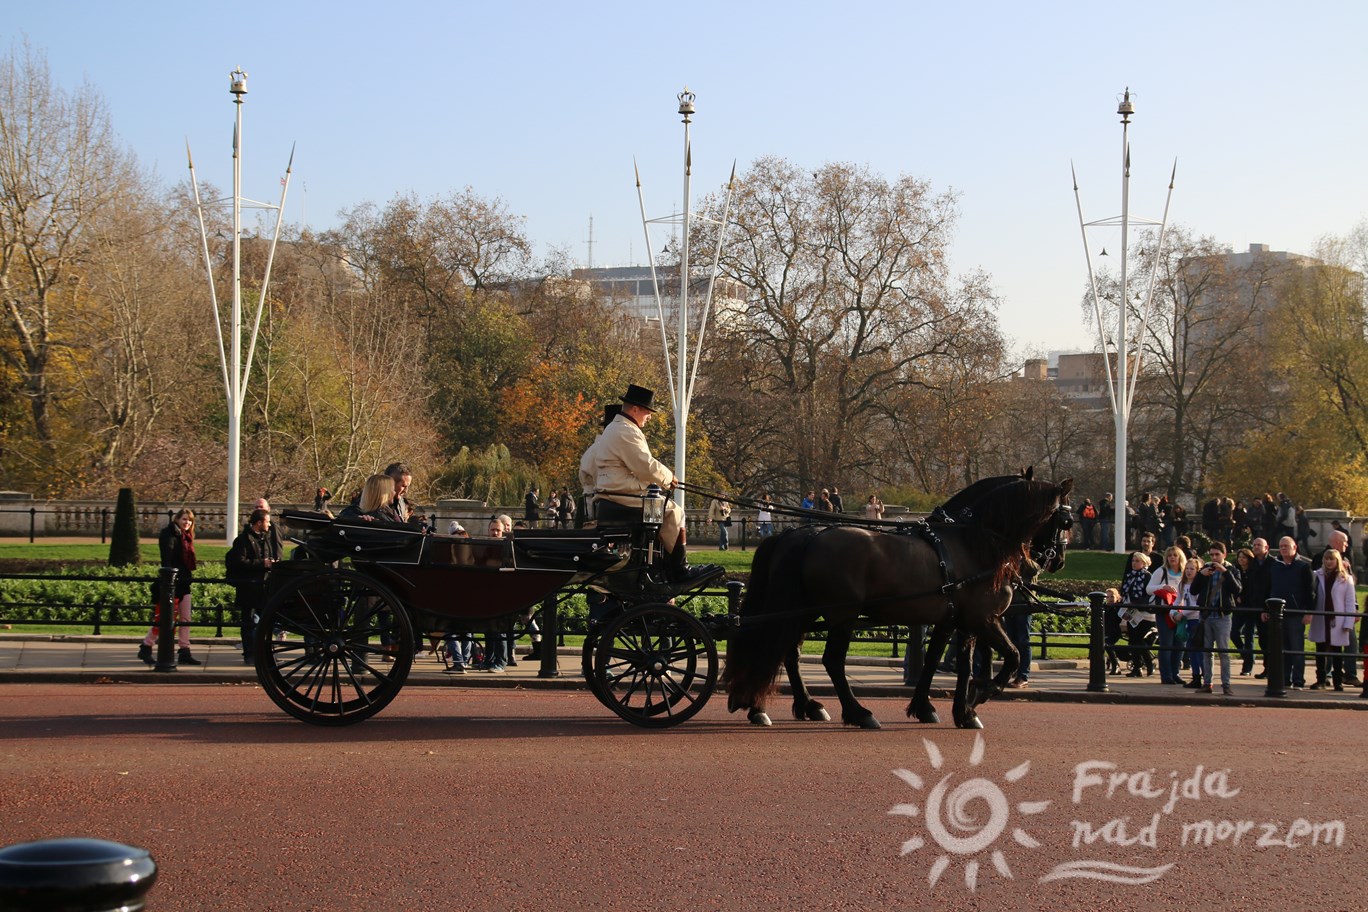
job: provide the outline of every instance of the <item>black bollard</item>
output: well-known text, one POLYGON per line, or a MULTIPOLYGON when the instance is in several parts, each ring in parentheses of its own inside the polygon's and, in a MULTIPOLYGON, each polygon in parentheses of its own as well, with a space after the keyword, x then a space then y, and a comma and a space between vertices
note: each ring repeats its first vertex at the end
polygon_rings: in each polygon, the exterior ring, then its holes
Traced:
POLYGON ((0 850, 0 910, 7 912, 137 912, 144 909, 146 896, 156 882, 157 866, 147 850, 104 840, 71 838, 17 844, 0 850))
POLYGON ((1271 598, 1266 600, 1265 606, 1268 617, 1265 642, 1265 667, 1267 672, 1265 697, 1287 697, 1286 687, 1283 630, 1282 624, 1285 606, 1285 600, 1271 598))
POLYGON ((542 637, 538 678, 554 678, 560 676, 558 665, 557 643, 560 633, 558 605, 556 596, 552 595, 543 600, 541 614, 542 637))
POLYGON ((156 663, 153 670, 159 672, 173 672, 177 670, 176 651, 176 603, 175 592, 178 569, 174 567, 161 567, 157 591, 160 608, 158 623, 158 646, 156 654, 156 663))
POLYGON ((1106 682, 1105 627, 1104 613, 1107 609, 1105 602, 1105 592, 1089 592, 1090 610, 1089 643, 1089 680, 1085 690, 1092 692, 1108 692, 1109 688, 1106 682))

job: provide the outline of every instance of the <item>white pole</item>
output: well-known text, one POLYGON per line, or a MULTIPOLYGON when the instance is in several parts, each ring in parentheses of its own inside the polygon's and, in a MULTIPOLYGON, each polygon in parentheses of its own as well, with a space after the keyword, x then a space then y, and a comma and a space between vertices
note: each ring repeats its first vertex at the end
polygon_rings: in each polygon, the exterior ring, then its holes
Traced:
POLYGON ((210 293, 211 304, 220 356, 220 363, 226 398, 230 393, 230 385, 228 377, 228 364, 223 336, 223 330, 213 271, 213 265, 207 239, 207 230, 204 220, 203 205, 187 139, 187 157, 196 207, 196 212, 202 237, 202 250, 206 267, 210 293))
MULTIPOLYGON (((1137 340, 1143 339, 1145 331, 1145 321, 1149 312, 1165 239, 1172 194, 1176 177, 1176 160, 1175 158, 1159 232, 1158 241, 1152 265, 1144 305, 1141 309, 1141 324, 1137 333, 1137 340)), ((1136 364, 1132 374, 1131 398, 1133 399, 1140 366, 1140 356, 1144 354, 1142 350, 1137 352, 1136 364)))
POLYGON ((1126 550, 1127 442, 1131 397, 1126 393, 1130 379, 1128 353, 1128 290, 1127 286, 1129 213, 1128 209, 1130 166, 1128 139, 1129 119, 1134 110, 1127 89, 1117 112, 1122 115, 1123 135, 1123 156, 1120 273, 1120 300, 1118 321, 1116 378, 1118 382, 1115 412, 1115 442, 1114 551, 1120 554, 1126 550))
POLYGON ((231 346, 230 388, 228 398, 228 472, 225 523, 225 537, 230 546, 236 534, 239 510, 241 417, 242 413, 241 326, 241 187, 242 110, 243 98, 246 92, 245 74, 239 69, 231 73, 232 82, 230 90, 236 107, 233 149, 232 258, 232 287, 230 324, 231 346))
POLYGON ((292 165, 294 150, 293 145, 282 185, 280 204, 276 207, 277 217, 267 259, 264 276, 261 288, 246 361, 246 370, 242 382, 243 390, 247 388, 263 313, 266 305, 273 263, 282 227, 288 188, 292 173, 292 165))
MULTIPOLYGON (((678 374, 674 392, 675 428, 676 432, 674 475, 679 482, 686 481, 686 453, 688 406, 688 356, 688 299, 689 277, 691 155, 689 130, 694 109, 694 95, 686 88, 679 96, 679 113, 683 115, 684 135, 683 234, 681 249, 678 333, 676 353, 676 366, 678 374)), ((674 493, 676 504, 682 509, 684 505, 684 491, 677 488, 674 493)))
POLYGON ((700 331, 697 342, 693 366, 690 373, 689 389, 685 398, 686 406, 691 406, 692 396, 696 381, 707 325, 710 315, 716 278, 720 265, 720 257, 728 222, 730 205, 735 179, 735 160, 729 180, 722 216, 718 229, 718 234, 705 302, 700 323, 700 331))
POLYGON ((1105 331, 1102 315, 1100 297, 1098 293, 1084 218, 1081 206, 1081 198, 1075 170, 1071 162, 1071 172, 1082 239, 1094 307, 1094 313, 1098 328, 1099 342, 1099 349, 1102 353, 1102 359, 1110 400, 1114 414, 1116 407, 1116 390, 1112 372, 1112 367, 1107 358, 1106 352, 1108 340, 1105 331))
POLYGON ((652 279, 658 319, 662 338, 662 349, 664 353, 667 379, 670 385, 671 402, 675 402, 674 379, 661 293, 650 236, 648 220, 645 213, 644 198, 638 169, 634 158, 634 171, 640 206, 648 261, 652 279))

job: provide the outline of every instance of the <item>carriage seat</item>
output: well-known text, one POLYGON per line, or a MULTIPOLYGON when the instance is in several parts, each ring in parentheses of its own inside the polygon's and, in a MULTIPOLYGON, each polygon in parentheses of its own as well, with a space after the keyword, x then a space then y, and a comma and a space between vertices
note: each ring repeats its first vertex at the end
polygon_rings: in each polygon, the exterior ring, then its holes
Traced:
POLYGON ((639 506, 628 506, 604 499, 596 499, 594 505, 596 519, 600 527, 611 526, 640 526, 643 520, 643 508, 639 506))

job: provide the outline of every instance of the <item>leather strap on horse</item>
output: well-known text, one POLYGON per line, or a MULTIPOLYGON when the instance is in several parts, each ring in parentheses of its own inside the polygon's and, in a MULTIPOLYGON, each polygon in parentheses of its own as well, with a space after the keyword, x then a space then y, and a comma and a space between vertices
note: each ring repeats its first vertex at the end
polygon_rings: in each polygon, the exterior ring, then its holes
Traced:
POLYGON ((686 482, 675 482, 678 488, 708 499, 757 510, 767 510, 772 514, 805 519, 824 524, 832 525, 836 524, 879 529, 897 529, 907 524, 906 520, 875 520, 847 514, 835 514, 823 511, 813 510, 760 501, 740 496, 727 496, 686 482))

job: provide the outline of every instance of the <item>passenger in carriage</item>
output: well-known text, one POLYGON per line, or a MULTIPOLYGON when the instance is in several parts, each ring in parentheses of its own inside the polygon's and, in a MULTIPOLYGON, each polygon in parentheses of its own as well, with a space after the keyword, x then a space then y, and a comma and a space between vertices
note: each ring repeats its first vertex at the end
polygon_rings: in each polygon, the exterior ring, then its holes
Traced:
MULTIPOLYGON (((652 390, 631 384, 622 399, 622 410, 604 431, 594 446, 595 488, 599 504, 614 503, 634 509, 641 505, 640 497, 652 483, 671 490, 677 486, 673 471, 652 457, 642 429, 655 410, 652 390)), ((665 563, 670 582, 685 583, 713 574, 711 567, 690 568, 687 562, 683 511, 672 500, 666 499, 664 520, 657 534, 666 556, 665 563)))
MULTIPOLYGON (((492 673, 503 673, 508 662, 509 644, 507 635, 498 631, 486 634, 484 662, 479 666, 480 670, 492 673)), ((506 515, 491 516, 487 530, 488 537, 492 539, 503 540, 511 530, 512 520, 506 515)), ((503 563, 502 554, 491 553, 479 561, 487 566, 500 567, 503 563)))
POLYGON ((386 467, 384 474, 390 477, 394 483, 394 493, 391 504, 400 521, 419 525, 426 529, 430 527, 426 516, 413 511, 411 503, 407 497, 412 481, 412 474, 407 465, 401 462, 393 462, 386 467))
MULTIPOLYGON (((474 642, 469 633, 448 633, 444 638, 448 664, 444 672, 448 674, 465 674, 467 666, 471 664, 474 642)), ((471 545, 467 543, 455 543, 451 546, 451 563, 457 565, 471 565, 473 561, 471 545)), ((469 533, 459 520, 452 520, 448 527, 448 535, 463 539, 469 539, 469 533)))
POLYGON ((394 488, 393 479, 383 474, 375 474, 367 478, 360 493, 356 499, 341 511, 339 518, 343 519, 372 521, 378 519, 386 521, 401 522, 392 504, 394 488))

